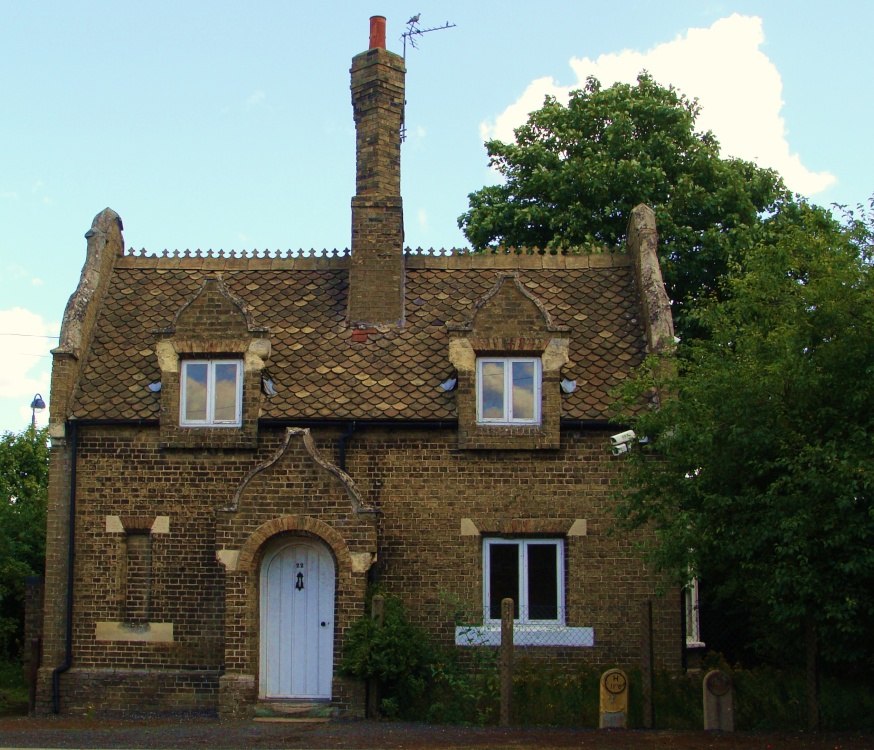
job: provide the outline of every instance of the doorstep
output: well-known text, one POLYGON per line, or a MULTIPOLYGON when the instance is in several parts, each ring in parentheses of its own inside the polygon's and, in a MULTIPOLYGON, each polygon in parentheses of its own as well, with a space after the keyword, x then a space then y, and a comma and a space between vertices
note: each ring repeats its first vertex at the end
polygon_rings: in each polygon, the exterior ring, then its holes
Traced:
POLYGON ((326 701, 265 700, 257 702, 254 709, 254 721, 272 723, 325 723, 338 717, 339 710, 326 701))

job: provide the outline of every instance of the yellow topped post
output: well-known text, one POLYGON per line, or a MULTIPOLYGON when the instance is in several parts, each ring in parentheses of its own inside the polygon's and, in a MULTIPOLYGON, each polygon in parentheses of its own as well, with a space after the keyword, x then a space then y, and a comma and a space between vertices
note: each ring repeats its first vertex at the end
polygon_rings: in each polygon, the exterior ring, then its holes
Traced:
POLYGON ((602 674, 600 684, 599 728, 627 728, 628 706, 628 681, 626 673, 619 669, 611 669, 602 674))

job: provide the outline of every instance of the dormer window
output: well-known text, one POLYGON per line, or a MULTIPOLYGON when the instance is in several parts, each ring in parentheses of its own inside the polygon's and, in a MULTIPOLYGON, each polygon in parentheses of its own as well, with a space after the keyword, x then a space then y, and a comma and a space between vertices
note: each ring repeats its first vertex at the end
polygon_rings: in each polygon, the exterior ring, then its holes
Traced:
POLYGON ((490 425, 535 425, 540 423, 541 387, 541 359, 533 357, 479 357, 477 361, 477 420, 479 424, 490 425))
POLYGON ((554 325, 547 310, 514 273, 499 276, 492 290, 475 302, 467 321, 462 325, 447 325, 450 335, 447 358, 457 373, 458 446, 470 450, 523 450, 556 449, 561 446, 560 421, 562 404, 559 383, 561 368, 567 364, 570 339, 566 337, 567 327, 554 325))
POLYGON ((233 359, 217 359, 215 360, 188 360, 182 362, 182 381, 180 391, 180 425, 190 427, 239 427, 242 422, 242 361, 233 359))
POLYGON ((262 401, 262 386, 268 395, 271 389, 263 384, 271 349, 268 329, 254 326, 244 301, 230 294, 219 276, 207 276, 198 292, 182 305, 171 326, 154 332, 157 338, 155 352, 161 372, 160 405, 160 444, 162 448, 192 448, 255 449, 258 444, 258 422, 262 401))

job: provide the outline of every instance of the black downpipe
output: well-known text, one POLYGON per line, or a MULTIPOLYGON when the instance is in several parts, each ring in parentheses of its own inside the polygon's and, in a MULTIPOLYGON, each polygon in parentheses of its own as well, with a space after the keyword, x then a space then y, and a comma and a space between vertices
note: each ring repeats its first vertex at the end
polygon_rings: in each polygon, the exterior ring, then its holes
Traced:
POLYGON ((69 423, 71 427, 71 453, 69 512, 68 568, 66 612, 66 636, 65 659, 64 663, 53 670, 52 679, 53 714, 60 714, 60 674, 70 669, 72 662, 73 617, 73 595, 75 544, 76 481, 78 426, 76 420, 69 423))

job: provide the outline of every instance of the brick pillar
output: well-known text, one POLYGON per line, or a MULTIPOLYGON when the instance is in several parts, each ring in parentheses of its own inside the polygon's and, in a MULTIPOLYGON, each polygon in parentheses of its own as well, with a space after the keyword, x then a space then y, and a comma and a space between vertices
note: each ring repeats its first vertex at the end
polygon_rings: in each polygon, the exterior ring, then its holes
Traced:
POLYGON ((225 585, 224 672, 219 679, 219 699, 218 712, 221 719, 250 718, 258 695, 256 680, 258 672, 259 647, 260 637, 258 615, 259 599, 256 582, 256 574, 248 571, 225 570, 225 585))
POLYGON ((72 458, 72 447, 69 440, 53 436, 49 459, 50 464, 48 494, 43 630, 42 664, 38 674, 37 703, 36 713, 51 712, 52 678, 53 669, 64 663, 66 648, 66 607, 68 583, 69 502, 72 458))
MULTIPOLYGON (((378 45, 352 59, 351 88, 356 130, 356 194, 352 201, 352 251, 348 299, 348 316, 350 324, 403 324, 404 301, 403 213, 400 192, 400 138, 404 115, 404 90, 405 68, 404 59, 378 45)), ((371 44, 384 45, 384 34, 371 34, 371 44)), ((384 26, 382 17, 372 17, 370 26, 384 26)))

